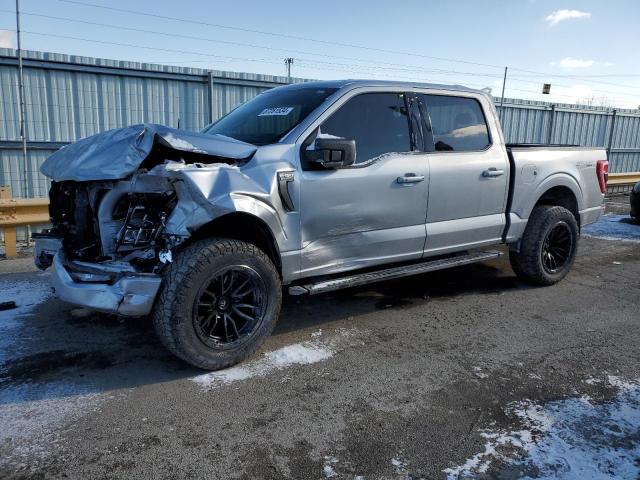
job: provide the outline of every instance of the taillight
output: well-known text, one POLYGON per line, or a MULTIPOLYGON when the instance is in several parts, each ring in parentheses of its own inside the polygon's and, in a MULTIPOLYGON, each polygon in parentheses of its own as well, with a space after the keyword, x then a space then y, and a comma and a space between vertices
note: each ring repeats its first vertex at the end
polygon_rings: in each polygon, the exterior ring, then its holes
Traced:
POLYGON ((599 186, 601 193, 605 194, 607 190, 608 172, 608 160, 599 160, 597 162, 596 169, 599 186))

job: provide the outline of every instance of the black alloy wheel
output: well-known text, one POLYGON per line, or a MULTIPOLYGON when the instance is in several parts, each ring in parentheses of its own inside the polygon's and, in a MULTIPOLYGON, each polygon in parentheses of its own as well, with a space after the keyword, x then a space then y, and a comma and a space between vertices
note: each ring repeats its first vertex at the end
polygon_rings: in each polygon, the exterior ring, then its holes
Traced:
POLYGON ((231 266, 216 272, 200 291, 196 298, 196 304, 193 309, 193 317, 194 327, 199 339, 210 348, 219 349, 225 349, 236 348, 250 339, 262 322, 265 314, 265 307, 266 287, 260 276, 254 270, 247 266, 231 266))
POLYGON ((554 274, 563 269, 571 257, 573 246, 573 237, 572 232, 568 224, 564 221, 560 221, 554 226, 548 232, 543 243, 543 247, 541 252, 542 262, 545 270, 550 274, 554 274))

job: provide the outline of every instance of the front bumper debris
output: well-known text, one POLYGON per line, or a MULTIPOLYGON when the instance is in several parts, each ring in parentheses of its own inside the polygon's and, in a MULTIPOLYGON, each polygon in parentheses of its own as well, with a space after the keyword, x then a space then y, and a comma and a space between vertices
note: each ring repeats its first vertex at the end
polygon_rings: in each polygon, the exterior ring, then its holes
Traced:
POLYGON ((62 251, 58 251, 53 258, 53 266, 52 283, 56 296, 65 301, 73 304, 109 313, 127 316, 143 316, 149 314, 151 310, 162 280, 159 275, 143 273, 123 272, 116 273, 110 268, 104 268, 99 264, 92 264, 90 269, 79 271, 68 269, 62 251), (73 277, 82 280, 77 282, 73 277))
POLYGON ((34 263, 38 269, 45 270, 52 265, 53 259, 57 252, 61 250, 62 246, 62 238, 47 231, 43 231, 44 232, 32 234, 32 238, 35 242, 34 255, 34 263))

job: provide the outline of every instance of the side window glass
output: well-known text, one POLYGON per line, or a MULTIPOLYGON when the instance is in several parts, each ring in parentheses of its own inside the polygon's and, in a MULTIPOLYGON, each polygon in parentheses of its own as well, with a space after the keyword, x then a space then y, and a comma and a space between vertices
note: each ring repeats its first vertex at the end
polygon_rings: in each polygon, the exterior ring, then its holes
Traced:
POLYGON ((341 138, 356 141, 356 163, 362 163, 386 153, 411 151, 411 145, 407 110, 403 93, 370 93, 357 96, 351 99, 321 125, 318 138, 341 138))
POLYGON ((490 139, 485 118, 480 105, 476 99, 451 96, 427 95, 427 106, 431 122, 435 151, 475 151, 482 150, 490 145, 490 139))

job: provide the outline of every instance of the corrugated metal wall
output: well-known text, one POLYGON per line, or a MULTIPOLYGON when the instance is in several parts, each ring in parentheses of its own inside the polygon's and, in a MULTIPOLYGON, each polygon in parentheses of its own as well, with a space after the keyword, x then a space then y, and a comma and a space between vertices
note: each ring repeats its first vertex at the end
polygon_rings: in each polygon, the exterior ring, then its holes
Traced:
POLYGON ((615 173, 640 171, 640 111, 571 105, 567 104, 552 104, 544 102, 510 99, 505 99, 504 112, 500 113, 503 132, 508 143, 538 143, 575 144, 585 146, 604 147, 609 149, 610 172, 615 173))
POLYGON ((251 99, 264 90, 288 83, 286 77, 216 71, 100 59, 39 52, 24 52, 24 70, 28 149, 27 182, 23 181, 25 169, 19 136, 18 72, 15 51, 0 48, 0 89, 2 100, 0 111, 0 185, 10 185, 15 197, 46 196, 49 186, 48 180, 39 173, 39 167, 48 156, 63 144, 110 129, 138 123, 157 123, 192 130, 200 130, 207 124, 217 119, 239 104, 251 99))
MULTIPOLYGON (((14 196, 46 196, 49 182, 39 172, 39 167, 48 155, 64 144, 109 129, 143 122, 158 123, 193 130, 198 130, 264 90, 287 83, 285 77, 217 71, 90 58, 40 52, 26 52, 24 65, 27 135, 29 146, 26 183, 24 177, 24 165, 19 138, 18 72, 15 51, 0 48, 0 90, 1 94, 0 123, 0 185, 11 185, 14 196)), ((501 118, 507 142, 553 143, 611 147, 611 172, 640 171, 640 111, 606 109, 511 99, 506 99, 501 118), (611 137, 612 124, 615 132, 611 137)))

